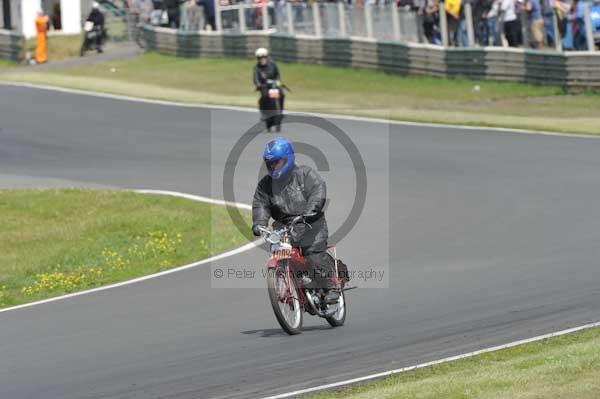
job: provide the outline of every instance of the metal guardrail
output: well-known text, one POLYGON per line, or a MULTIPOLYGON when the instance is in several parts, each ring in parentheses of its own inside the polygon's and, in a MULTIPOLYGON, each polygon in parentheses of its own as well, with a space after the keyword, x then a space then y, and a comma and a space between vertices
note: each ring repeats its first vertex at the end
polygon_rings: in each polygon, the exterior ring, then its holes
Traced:
POLYGON ((375 69, 406 75, 422 75, 442 77, 459 76, 470 78, 559 85, 572 89, 600 89, 600 52, 562 52, 496 47, 462 48, 444 47, 436 45, 390 41, 381 41, 365 38, 354 38, 344 39, 323 37, 319 38, 311 35, 267 34, 263 32, 225 33, 200 31, 196 32, 187 32, 144 25, 143 30, 147 48, 161 53, 189 57, 218 55, 223 56, 252 57, 257 47, 269 47, 274 58, 281 61, 375 69))
POLYGON ((22 58, 25 46, 25 40, 23 36, 15 32, 2 29, 0 29, 0 59, 6 59, 14 61, 18 61, 22 58))

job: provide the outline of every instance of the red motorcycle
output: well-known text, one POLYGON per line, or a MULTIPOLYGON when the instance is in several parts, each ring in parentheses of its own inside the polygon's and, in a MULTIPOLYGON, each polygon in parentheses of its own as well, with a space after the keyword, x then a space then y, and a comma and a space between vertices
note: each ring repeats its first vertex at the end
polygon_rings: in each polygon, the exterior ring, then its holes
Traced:
POLYGON ((346 288, 338 269, 338 260, 335 246, 329 247, 328 251, 335 261, 335 272, 333 276, 334 285, 339 291, 340 295, 336 304, 328 304, 325 300, 325 293, 322 289, 308 288, 310 280, 307 276, 310 271, 310 266, 303 256, 300 248, 291 246, 291 237, 295 225, 300 222, 310 227, 301 217, 296 217, 289 225, 279 230, 273 230, 266 228, 261 228, 263 239, 270 244, 271 255, 267 265, 267 278, 268 292, 274 313, 279 323, 285 332, 292 335, 301 333, 304 312, 324 318, 333 327, 338 327, 344 324, 347 311, 347 305, 344 292, 351 288, 346 288))

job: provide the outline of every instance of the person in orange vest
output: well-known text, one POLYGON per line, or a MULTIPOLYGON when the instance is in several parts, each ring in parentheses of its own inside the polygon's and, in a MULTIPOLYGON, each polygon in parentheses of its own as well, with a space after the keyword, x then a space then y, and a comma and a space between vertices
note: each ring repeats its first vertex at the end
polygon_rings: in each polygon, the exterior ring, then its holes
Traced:
POLYGON ((35 22, 37 34, 36 39, 36 44, 35 59, 37 63, 43 63, 47 62, 47 55, 48 51, 47 42, 47 33, 49 26, 49 20, 48 16, 44 14, 43 10, 39 10, 35 22))

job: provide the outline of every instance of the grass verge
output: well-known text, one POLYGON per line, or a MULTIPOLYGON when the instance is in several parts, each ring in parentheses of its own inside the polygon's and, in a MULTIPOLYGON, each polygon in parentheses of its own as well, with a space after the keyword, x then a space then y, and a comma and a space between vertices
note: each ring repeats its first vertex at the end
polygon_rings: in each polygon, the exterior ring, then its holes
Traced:
POLYGON ((0 226, 0 307, 10 306, 98 286, 156 272, 211 256, 247 242, 251 235, 243 236, 231 222, 224 207, 173 197, 133 193, 128 191, 77 189, 45 189, 41 190, 0 190, 0 212, 2 219, 0 226))
POLYGON ((18 63, 10 60, 0 59, 0 73, 2 72, 2 68, 10 68, 15 67, 19 65, 18 63))
MULTIPOLYGON (((508 127, 562 132, 600 134, 600 117, 597 112, 600 107, 600 94, 587 93, 576 95, 565 94, 561 87, 502 82, 482 81, 392 75, 377 71, 310 65, 280 63, 283 79, 294 91, 287 96, 286 107, 291 110, 334 113, 412 121, 483 126, 508 127)), ((148 53, 137 58, 42 71, 0 71, 0 80, 29 82, 181 102, 217 104, 256 107, 257 98, 251 83, 252 60, 229 58, 202 58, 190 59, 148 53)))
POLYGON ((310 396, 314 399, 367 399, 371 398, 384 399, 468 399, 475 398, 498 399, 531 399, 535 398, 556 399, 563 398, 594 399, 599 397, 600 389, 600 327, 485 354, 470 358, 420 369, 389 377, 376 382, 337 391, 310 396))
MULTIPOLYGON (((65 35, 57 34, 57 35, 48 35, 48 62, 62 61, 63 60, 75 57, 79 57, 79 53, 83 38, 82 34, 65 35)), ((26 41, 26 51, 29 51, 33 56, 35 55, 36 39, 30 39, 26 41)))

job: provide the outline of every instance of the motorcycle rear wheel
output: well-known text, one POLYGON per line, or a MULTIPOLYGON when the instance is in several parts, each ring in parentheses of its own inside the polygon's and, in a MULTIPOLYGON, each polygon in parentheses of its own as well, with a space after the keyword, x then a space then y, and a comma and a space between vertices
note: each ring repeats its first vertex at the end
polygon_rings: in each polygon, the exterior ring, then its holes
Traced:
POLYGON ((301 334, 303 319, 303 309, 300 302, 298 290, 295 281, 286 264, 281 264, 274 269, 270 270, 267 276, 268 294, 277 320, 284 331, 290 335, 301 334), (288 289, 287 279, 291 279, 288 289))

